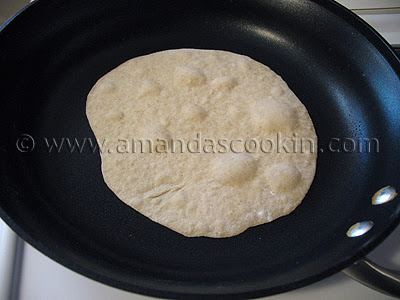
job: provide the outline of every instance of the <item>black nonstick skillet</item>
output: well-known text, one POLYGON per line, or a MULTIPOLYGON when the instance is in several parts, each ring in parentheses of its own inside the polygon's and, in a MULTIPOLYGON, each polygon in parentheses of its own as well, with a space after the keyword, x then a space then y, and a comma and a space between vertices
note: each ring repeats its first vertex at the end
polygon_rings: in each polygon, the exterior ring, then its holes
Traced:
MULTIPOLYGON (((353 264, 379 244, 399 223, 400 196, 380 205, 372 205, 372 197, 382 188, 392 186, 380 200, 393 197, 395 188, 400 189, 400 62, 391 48, 374 30, 348 10, 331 0, 306 0, 154 1, 103 0, 91 1, 69 0, 36 0, 0 30, 0 57, 2 78, 0 82, 1 127, 0 140, 1 147, 0 216, 26 241, 56 261, 88 277, 125 290, 167 298, 209 297, 244 298, 263 296, 291 290, 317 281, 353 264), (177 48, 219 49, 246 55, 269 66, 284 79, 310 112, 319 140, 319 155, 315 179, 304 201, 294 212, 271 223, 251 228, 238 236, 223 239, 187 238, 151 221, 123 203, 110 191, 102 179, 99 152, 94 154, 86 147, 82 153, 66 151, 48 153, 44 138, 95 138, 85 115, 86 96, 98 78, 128 59, 157 51, 177 48), (358 222, 360 237, 349 237, 349 229, 358 222), (363 146, 353 149, 351 140, 363 146)), ((398 285, 389 284, 387 290, 393 294, 399 293, 398 285)))

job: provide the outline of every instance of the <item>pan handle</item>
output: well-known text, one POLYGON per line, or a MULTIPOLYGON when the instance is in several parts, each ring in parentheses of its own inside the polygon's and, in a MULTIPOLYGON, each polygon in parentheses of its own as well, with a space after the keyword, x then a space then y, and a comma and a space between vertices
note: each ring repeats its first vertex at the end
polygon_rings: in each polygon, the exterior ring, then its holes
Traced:
POLYGON ((352 278, 357 281, 371 288, 391 296, 400 297, 400 271, 393 270, 382 267, 373 262, 368 259, 361 259, 349 267, 343 270, 344 273, 352 278))

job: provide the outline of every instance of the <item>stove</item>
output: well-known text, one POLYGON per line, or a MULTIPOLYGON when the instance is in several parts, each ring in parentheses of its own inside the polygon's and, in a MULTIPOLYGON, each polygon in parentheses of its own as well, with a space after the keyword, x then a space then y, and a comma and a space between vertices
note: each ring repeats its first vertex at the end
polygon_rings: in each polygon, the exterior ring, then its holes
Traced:
MULTIPOLYGON (((134 300, 155 299, 155 298, 139 295, 116 289, 94 281, 72 271, 55 262, 42 254, 21 239, 0 219, 0 299, 24 300, 41 299, 67 300, 71 299, 122 300, 134 300)), ((282 294, 264 298, 270 300, 281 300, 292 299, 301 300, 316 299, 325 300, 348 299, 378 299, 387 300, 395 298, 380 293, 358 283, 341 272, 328 278, 306 287, 282 294)), ((400 0, 341 0, 340 2, 357 14, 383 35, 388 42, 393 46, 400 57, 400 0)), ((381 245, 367 256, 384 267, 400 270, 400 225, 381 245)), ((0 1, 0 24, 4 23, 10 16, 30 2, 26 0, 0 1)))

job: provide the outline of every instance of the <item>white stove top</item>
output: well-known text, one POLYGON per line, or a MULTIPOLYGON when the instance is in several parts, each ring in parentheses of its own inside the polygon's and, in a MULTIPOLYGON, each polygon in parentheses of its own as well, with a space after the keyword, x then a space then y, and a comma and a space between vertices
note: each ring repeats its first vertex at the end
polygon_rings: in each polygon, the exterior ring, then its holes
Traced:
MULTIPOLYGON (((27 300, 38 299, 67 300, 73 299, 78 300, 106 300, 110 299, 117 300, 141 300, 154 298, 134 294, 116 289, 97 282, 80 275, 64 267, 45 256, 19 238, 0 220, 0 299, 27 300)), ((378 299, 387 300, 395 298, 384 295, 360 284, 340 272, 322 281, 300 289, 268 298, 268 300, 281 300, 292 299, 301 300, 318 299, 323 300, 352 299, 374 300, 378 299)), ((400 0, 341 0, 340 2, 358 14, 379 32, 393 45, 400 45, 400 0)), ((368 256, 381 265, 391 268, 400 269, 400 225, 390 237, 368 256)), ((29 2, 28 0, 14 0, 12 1, 0 1, 0 24, 4 23, 10 16, 29 2)))

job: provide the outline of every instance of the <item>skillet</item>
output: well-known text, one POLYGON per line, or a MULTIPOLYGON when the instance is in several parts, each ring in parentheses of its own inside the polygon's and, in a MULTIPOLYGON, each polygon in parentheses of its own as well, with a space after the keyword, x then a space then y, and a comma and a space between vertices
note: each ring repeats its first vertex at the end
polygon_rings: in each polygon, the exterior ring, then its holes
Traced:
POLYGON ((250 0, 210 1, 126 1, 37 0, 2 27, 0 34, 0 55, 3 77, 0 84, 1 126, 1 153, 0 216, 26 241, 54 260, 88 277, 121 289, 160 297, 183 298, 215 297, 238 298, 258 297, 283 292, 315 282, 347 267, 376 247, 399 223, 400 197, 382 205, 371 205, 371 197, 384 186, 399 188, 400 150, 400 64, 390 46, 372 29, 348 10, 331 0, 273 1, 250 0), (271 223, 251 228, 238 236, 224 239, 186 238, 148 219, 122 203, 106 186, 101 176, 99 152, 93 153, 87 146, 81 153, 64 148, 59 152, 48 152, 44 138, 95 139, 85 115, 86 96, 98 78, 128 59, 158 51, 177 48, 219 49, 246 55, 269 66, 284 79, 309 111, 319 138, 319 154, 315 179, 304 201, 294 212, 271 223), (342 142, 347 139, 376 139, 380 145, 369 151, 344 151, 342 142), (358 238, 350 238, 345 234, 354 223, 372 220, 372 229, 358 238))

